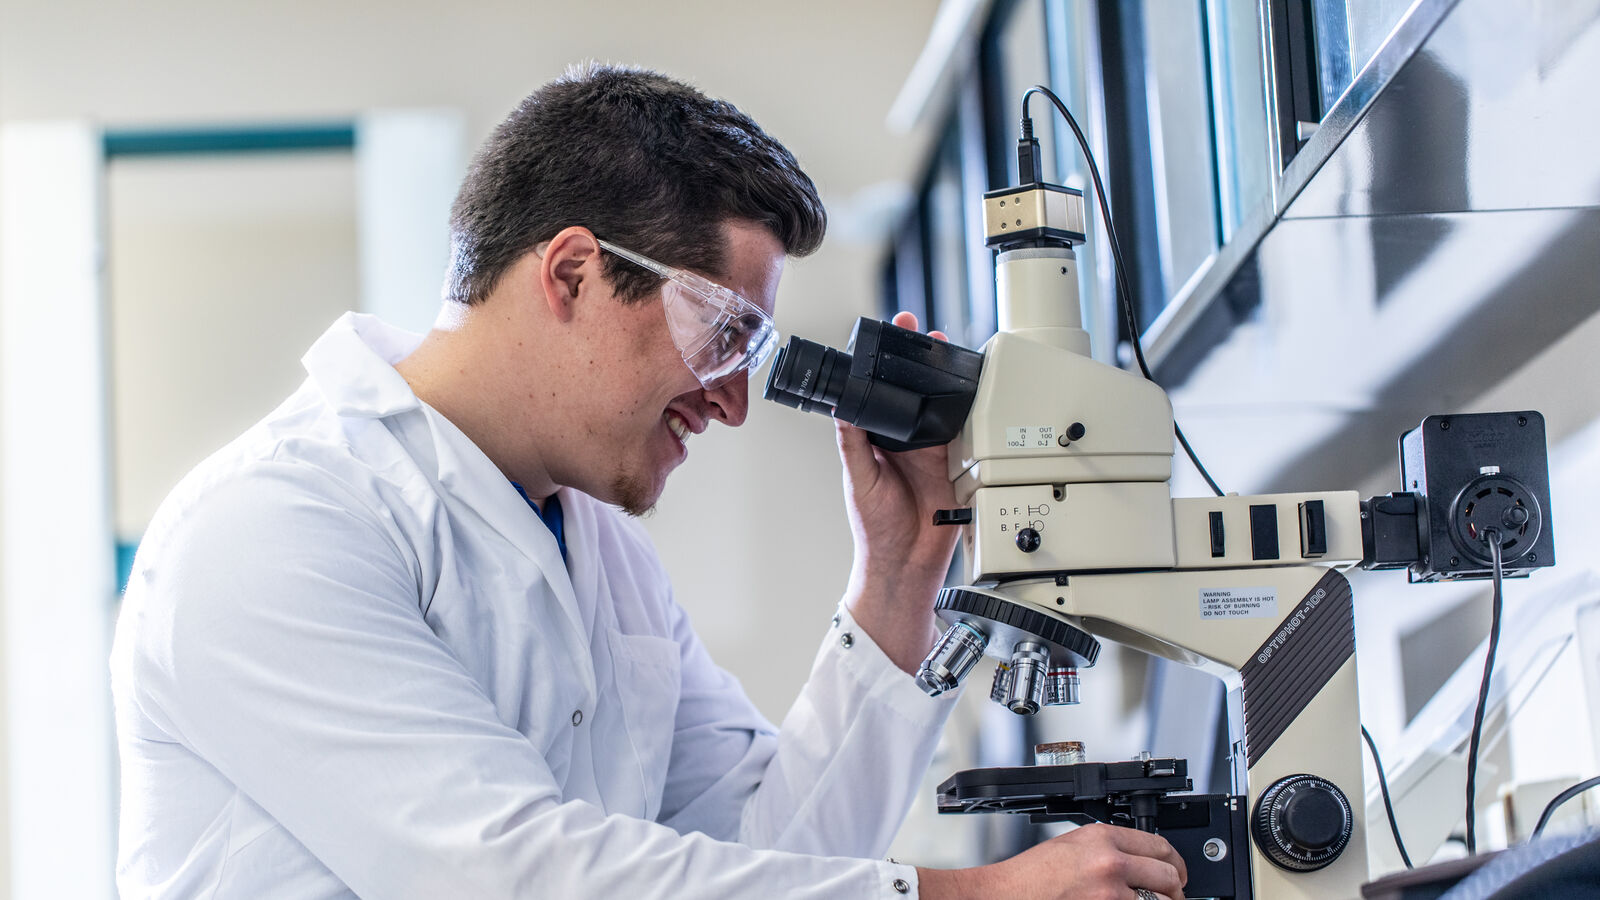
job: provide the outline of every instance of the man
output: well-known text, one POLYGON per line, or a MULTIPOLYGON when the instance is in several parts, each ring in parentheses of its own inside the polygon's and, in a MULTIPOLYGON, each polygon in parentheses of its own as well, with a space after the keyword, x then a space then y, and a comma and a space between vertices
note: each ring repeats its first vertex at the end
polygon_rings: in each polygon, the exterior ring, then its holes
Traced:
POLYGON ((141 549, 119 627, 112 663, 124 786, 119 884, 128 896, 417 897, 852 897, 951 896, 1002 888, 1011 896, 1134 896, 1131 885, 1178 896, 1182 864, 1162 840, 1122 829, 1087 829, 990 868, 942 873, 867 858, 882 855, 910 801, 951 701, 926 698, 908 677, 934 638, 931 602, 953 550, 953 533, 930 526, 931 509, 952 505, 942 451, 883 455, 852 429, 840 429, 856 555, 847 593, 803 692, 780 732, 764 721, 694 636, 640 527, 612 507, 636 514, 653 506, 692 433, 745 420, 749 373, 769 348, 772 305, 784 257, 816 249, 826 222, 816 192, 791 155, 734 108, 653 73, 588 66, 536 92, 506 119, 477 156, 452 210, 453 260, 439 323, 421 342, 367 317, 346 316, 307 352, 307 382, 274 413, 189 475, 158 512, 141 549))

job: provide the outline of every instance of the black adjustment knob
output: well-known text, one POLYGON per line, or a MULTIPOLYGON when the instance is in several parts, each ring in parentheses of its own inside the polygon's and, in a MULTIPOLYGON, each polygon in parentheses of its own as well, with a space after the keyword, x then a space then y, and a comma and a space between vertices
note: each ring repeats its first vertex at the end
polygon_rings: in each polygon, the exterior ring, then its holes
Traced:
POLYGON ((1075 441, 1082 439, 1086 433, 1086 427, 1080 422, 1073 422, 1068 427, 1066 433, 1070 440, 1075 441))
POLYGON ((1031 553, 1037 550, 1041 543, 1040 533, 1032 527, 1025 527, 1018 532, 1015 541, 1017 546, 1023 553, 1031 553))
POLYGON ((1323 868, 1335 861, 1346 847, 1353 832, 1353 816, 1349 802, 1337 786, 1319 777, 1307 774, 1297 774, 1279 780, 1261 794, 1251 820, 1251 833, 1256 844, 1273 863, 1289 871, 1308 872, 1323 868))

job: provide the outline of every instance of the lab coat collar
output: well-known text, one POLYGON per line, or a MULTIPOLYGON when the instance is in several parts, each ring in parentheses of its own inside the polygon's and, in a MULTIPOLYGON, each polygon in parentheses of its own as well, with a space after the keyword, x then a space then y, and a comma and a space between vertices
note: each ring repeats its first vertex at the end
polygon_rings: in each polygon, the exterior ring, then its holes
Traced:
MULTIPOLYGON (((378 419, 414 410, 423 411, 432 447, 407 449, 426 468, 420 448, 431 454, 437 483, 538 566, 562 610, 578 647, 587 645, 588 632, 568 569, 553 536, 490 459, 462 432, 440 413, 423 403, 393 366, 419 346, 422 336, 394 328, 369 314, 345 313, 307 352, 301 362, 328 404, 341 416, 378 419)), ((565 490, 562 499, 567 514, 569 552, 592 534, 592 516, 571 515, 582 502, 565 490)), ((575 565, 593 566, 588 553, 572 553, 575 565)), ((591 671, 583 673, 592 696, 595 679, 591 671)))
MULTIPOLYGON (((302 362, 325 399, 339 416, 379 419, 421 409, 427 424, 427 446, 407 446, 407 452, 423 469, 432 468, 431 474, 440 486, 461 501, 545 570, 553 584, 567 582, 556 542, 501 471, 463 431, 436 410, 421 401, 393 366, 414 350, 422 337, 393 327, 368 314, 345 313, 307 352, 302 362)), ((422 438, 402 439, 402 443, 414 443, 422 438)))
POLYGON ((302 358, 303 366, 330 406, 341 416, 380 418, 420 407, 421 403, 409 385, 393 366, 413 351, 422 342, 422 336, 389 326, 370 314, 346 312, 317 340, 302 358))
MULTIPOLYGON (((461 500, 486 523, 537 564, 575 626, 586 634, 567 564, 553 535, 512 485, 509 479, 451 422, 432 408, 424 407, 436 456, 437 476, 440 485, 461 500)), ((585 523, 574 514, 576 505, 569 490, 562 495, 570 555, 587 537, 585 523)))

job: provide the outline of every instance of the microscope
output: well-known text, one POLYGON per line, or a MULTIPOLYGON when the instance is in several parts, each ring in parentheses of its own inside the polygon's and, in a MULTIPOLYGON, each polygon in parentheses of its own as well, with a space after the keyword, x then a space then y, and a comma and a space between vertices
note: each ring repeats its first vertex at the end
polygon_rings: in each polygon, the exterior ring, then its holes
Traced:
POLYGON ((1076 248, 1085 238, 1082 192, 1035 180, 984 195, 987 242, 995 251, 999 328, 980 353, 863 317, 844 351, 794 337, 773 362, 767 398, 855 423, 887 450, 949 444, 949 474, 960 506, 937 513, 936 523, 962 529, 962 584, 941 590, 935 610, 947 627, 915 677, 930 695, 954 690, 985 655, 998 662, 990 697, 1021 716, 1079 700, 1080 672, 1091 668, 1107 640, 1211 673, 1226 685, 1231 789, 1227 794, 1195 794, 1184 758, 1160 758, 974 769, 958 772, 939 786, 938 805, 943 813, 1014 812, 1041 822, 1108 822, 1160 833, 1187 860, 1189 897, 1319 900, 1356 897, 1369 879, 1351 585, 1341 572, 1350 568, 1407 568, 1414 582, 1491 576, 1491 541, 1498 542, 1505 577, 1554 564, 1543 421, 1536 411, 1429 417, 1401 438, 1402 492, 1364 500, 1348 491, 1180 498, 1170 496, 1174 427, 1171 403, 1157 383, 1093 359, 1080 321, 1076 248))

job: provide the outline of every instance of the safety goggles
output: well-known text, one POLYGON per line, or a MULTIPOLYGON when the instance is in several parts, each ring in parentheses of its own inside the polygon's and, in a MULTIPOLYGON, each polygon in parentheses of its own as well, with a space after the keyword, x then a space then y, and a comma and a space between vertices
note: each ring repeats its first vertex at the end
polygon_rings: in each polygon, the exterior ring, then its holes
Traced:
POLYGON ((603 240, 598 241, 604 249, 666 279, 662 292, 669 332, 685 363, 706 389, 713 389, 727 383, 741 373, 753 374, 770 355, 776 346, 778 337, 772 318, 761 308, 732 290, 693 273, 666 265, 603 240))

